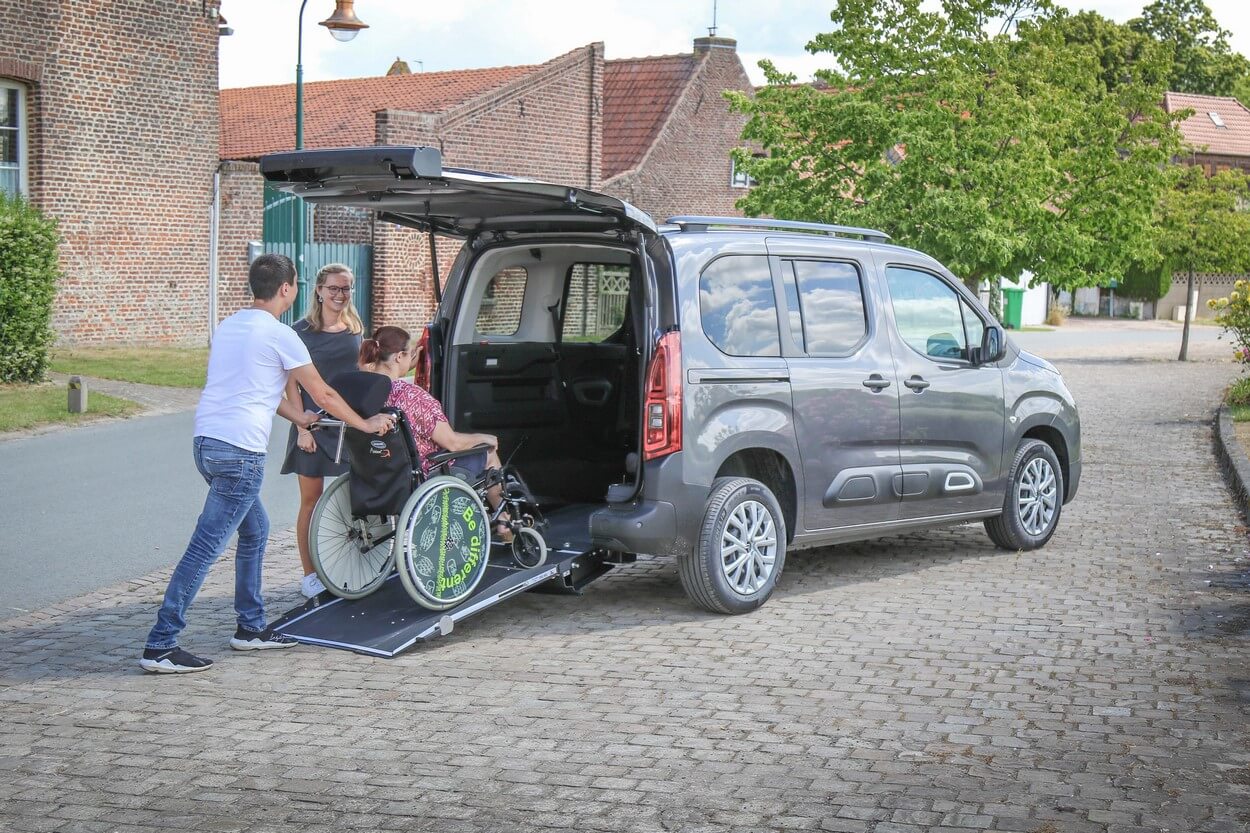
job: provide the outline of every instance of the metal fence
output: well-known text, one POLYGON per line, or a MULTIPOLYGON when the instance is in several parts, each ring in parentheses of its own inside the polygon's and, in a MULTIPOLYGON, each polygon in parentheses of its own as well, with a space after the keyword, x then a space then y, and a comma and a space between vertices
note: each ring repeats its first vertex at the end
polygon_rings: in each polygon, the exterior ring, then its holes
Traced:
POLYGON ((295 259, 295 242, 299 229, 299 212, 304 212, 304 229, 303 264, 300 277, 307 281, 291 309, 282 317, 282 321, 289 324, 303 317, 313 297, 313 278, 322 267, 330 263, 343 263, 351 269, 355 277, 353 302, 363 321, 366 331, 371 330, 372 294, 372 246, 366 244, 316 243, 309 239, 313 224, 312 207, 299 198, 272 188, 266 183, 264 194, 263 248, 266 253, 277 253, 295 259))

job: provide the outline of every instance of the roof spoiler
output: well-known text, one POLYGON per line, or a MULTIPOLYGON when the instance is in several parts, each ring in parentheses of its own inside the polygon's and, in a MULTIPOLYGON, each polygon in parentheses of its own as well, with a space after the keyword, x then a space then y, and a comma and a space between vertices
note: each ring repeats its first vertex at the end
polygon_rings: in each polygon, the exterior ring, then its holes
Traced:
POLYGON ((317 150, 299 150, 262 156, 259 163, 261 173, 267 182, 311 183, 340 178, 372 178, 413 179, 436 178, 443 176, 441 152, 437 148, 414 146, 372 146, 366 147, 317 150))

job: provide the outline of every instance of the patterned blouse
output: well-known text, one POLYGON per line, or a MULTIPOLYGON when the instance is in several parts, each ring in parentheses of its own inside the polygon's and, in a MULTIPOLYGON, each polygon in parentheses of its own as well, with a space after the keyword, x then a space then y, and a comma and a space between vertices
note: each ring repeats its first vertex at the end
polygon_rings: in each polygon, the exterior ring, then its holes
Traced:
POLYGON ((403 379, 393 380, 386 405, 396 407, 403 411, 413 432, 415 444, 421 456, 423 470, 428 473, 429 467, 428 459, 430 455, 444 450, 432 441, 432 434, 439 422, 449 422, 439 402, 425 390, 403 379))

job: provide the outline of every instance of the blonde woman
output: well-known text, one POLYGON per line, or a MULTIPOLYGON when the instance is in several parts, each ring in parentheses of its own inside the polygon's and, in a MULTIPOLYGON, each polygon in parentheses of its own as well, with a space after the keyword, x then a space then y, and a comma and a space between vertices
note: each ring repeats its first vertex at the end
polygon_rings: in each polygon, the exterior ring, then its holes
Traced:
MULTIPOLYGON (((354 275, 346 265, 335 263, 324 266, 317 274, 314 292, 306 316, 292 326, 308 349, 315 367, 323 379, 331 379, 340 372, 355 370, 364 327, 352 301, 354 275)), ((301 593, 310 599, 325 589, 315 573, 309 554, 309 527, 313 510, 323 491, 325 477, 340 475, 348 470, 348 461, 334 462, 337 432, 313 432, 292 425, 289 437, 287 454, 281 472, 297 474, 301 498, 297 521, 297 545, 302 568, 301 593)), ((309 395, 292 380, 287 385, 286 398, 308 410, 318 410, 309 395)))

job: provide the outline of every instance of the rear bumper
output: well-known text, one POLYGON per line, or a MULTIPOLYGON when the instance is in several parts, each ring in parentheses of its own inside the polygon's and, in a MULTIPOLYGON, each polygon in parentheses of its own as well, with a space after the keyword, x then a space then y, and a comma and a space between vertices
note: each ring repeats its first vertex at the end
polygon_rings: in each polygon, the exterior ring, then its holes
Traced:
POLYGON ((642 492, 634 501, 610 504, 594 513, 589 521, 594 546, 625 552, 660 555, 675 554, 689 550, 695 542, 708 494, 708 487, 688 484, 682 478, 682 454, 678 452, 661 459, 644 463, 642 492))
POLYGON ((677 535, 676 511, 673 504, 663 501, 649 501, 643 500, 633 503, 608 506, 595 512, 590 519, 590 529, 592 541, 595 546, 630 553, 665 554, 672 552, 677 535))

